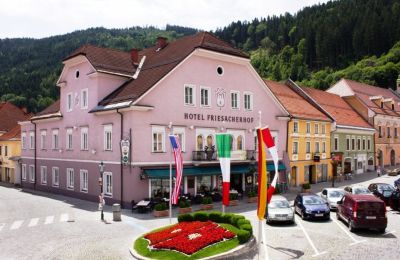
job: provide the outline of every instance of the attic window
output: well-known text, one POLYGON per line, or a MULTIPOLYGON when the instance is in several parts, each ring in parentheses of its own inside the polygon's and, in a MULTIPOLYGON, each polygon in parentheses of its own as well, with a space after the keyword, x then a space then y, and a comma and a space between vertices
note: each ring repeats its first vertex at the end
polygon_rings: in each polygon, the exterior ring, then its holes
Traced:
POLYGON ((79 78, 79 73, 80 75, 79 70, 77 70, 75 74, 75 77, 78 78, 79 78))
POLYGON ((218 65, 217 70, 218 75, 223 75, 223 71, 224 72, 222 67, 220 65, 219 67, 218 65))
POLYGON ((380 104, 380 107, 383 108, 383 102, 381 100, 380 104))
POLYGON ((395 110, 395 106, 393 103, 391 105, 392 107, 393 112, 395 110))

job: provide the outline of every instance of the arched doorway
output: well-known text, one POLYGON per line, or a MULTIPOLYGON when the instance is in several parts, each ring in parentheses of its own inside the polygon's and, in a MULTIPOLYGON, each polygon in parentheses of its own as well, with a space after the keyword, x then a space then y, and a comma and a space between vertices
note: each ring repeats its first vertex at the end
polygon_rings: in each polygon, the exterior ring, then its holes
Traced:
POLYGON ((347 173, 352 173, 351 164, 351 158, 346 158, 344 162, 344 171, 345 175, 347 173))
POLYGON ((391 166, 394 166, 396 164, 395 155, 395 151, 393 150, 391 150, 390 155, 391 166))
POLYGON ((292 187, 296 186, 297 179, 296 181, 297 175, 297 168, 298 167, 294 166, 291 168, 290 179, 290 186, 294 186, 292 187))
POLYGON ((381 166, 379 167, 383 168, 383 152, 380 150, 377 151, 377 156, 378 162, 377 166, 381 166))

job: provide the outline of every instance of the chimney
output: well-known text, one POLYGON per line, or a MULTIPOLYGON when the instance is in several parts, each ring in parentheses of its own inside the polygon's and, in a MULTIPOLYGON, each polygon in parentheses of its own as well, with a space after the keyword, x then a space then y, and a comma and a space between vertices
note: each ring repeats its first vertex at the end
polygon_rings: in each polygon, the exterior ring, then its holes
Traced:
POLYGON ((131 51, 131 59, 134 64, 138 64, 139 60, 139 56, 138 49, 134 48, 132 48, 131 51))
POLYGON ((161 50, 162 49, 168 44, 167 39, 168 38, 159 36, 158 38, 157 36, 157 44, 156 42, 157 51, 161 50))

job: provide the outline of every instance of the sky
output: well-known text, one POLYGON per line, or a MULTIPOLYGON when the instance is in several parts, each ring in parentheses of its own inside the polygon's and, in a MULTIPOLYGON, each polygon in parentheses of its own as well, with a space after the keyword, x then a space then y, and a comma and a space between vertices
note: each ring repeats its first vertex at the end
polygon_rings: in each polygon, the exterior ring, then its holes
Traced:
POLYGON ((304 7, 327 2, 327 0, 0 0, 0 38, 16 38, 21 37, 40 38, 63 34, 92 27, 119 28, 125 28, 135 26, 147 26, 151 25, 163 29, 167 24, 185 26, 205 30, 213 30, 224 27, 234 21, 241 21, 264 17, 271 15, 279 15, 289 11, 292 15, 304 7))

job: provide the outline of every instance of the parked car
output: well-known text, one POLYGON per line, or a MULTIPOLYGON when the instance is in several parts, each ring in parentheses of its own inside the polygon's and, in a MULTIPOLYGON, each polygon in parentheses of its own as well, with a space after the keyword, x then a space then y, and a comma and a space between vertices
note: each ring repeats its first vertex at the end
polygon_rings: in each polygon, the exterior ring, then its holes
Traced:
POLYGON ((288 201, 285 197, 278 195, 273 195, 270 202, 268 205, 267 218, 267 223, 276 222, 287 222, 294 223, 294 212, 292 208, 290 206, 288 201))
POLYGON ((377 197, 383 200, 387 206, 389 204, 389 200, 392 194, 392 193, 395 189, 392 185, 384 183, 371 183, 368 187, 369 190, 377 197))
POLYGON ((372 193, 367 187, 360 185, 355 185, 351 186, 346 186, 344 189, 346 192, 357 195, 360 194, 372 195, 372 193))
POLYGON ((400 187, 400 178, 394 181, 394 187, 396 187, 399 191, 400 187))
POLYGON ((378 229, 379 232, 384 233, 387 226, 386 207, 384 202, 378 198, 368 195, 363 194, 357 195, 348 193, 344 195, 341 201, 338 202, 338 208, 336 214, 338 220, 342 219, 344 221, 348 224, 349 230, 352 232, 359 228, 365 228, 378 229))
POLYGON ((392 192, 391 197, 389 199, 389 204, 390 208, 394 210, 400 211, 400 189, 396 189, 396 190, 392 192))
POLYGON ((330 209, 332 210, 336 210, 337 206, 337 202, 341 200, 345 193, 346 192, 342 189, 338 188, 324 188, 321 193, 321 197, 325 199, 329 204, 330 209))
POLYGON ((305 219, 318 218, 329 220, 330 218, 330 210, 328 202, 319 196, 313 193, 301 193, 296 196, 294 202, 295 212, 300 215, 303 220, 305 219))
POLYGON ((396 169, 390 169, 386 170, 387 174, 390 176, 396 176, 400 173, 400 169, 398 168, 394 168, 396 169))

